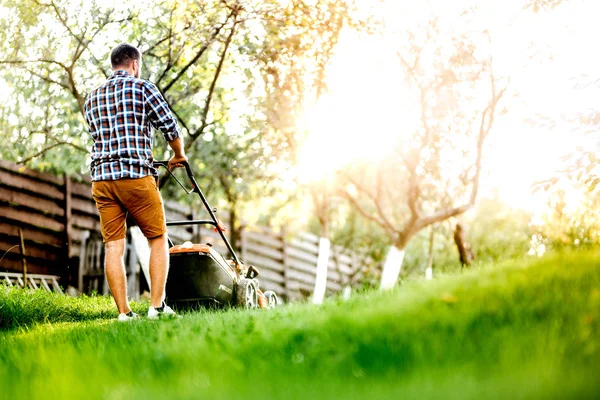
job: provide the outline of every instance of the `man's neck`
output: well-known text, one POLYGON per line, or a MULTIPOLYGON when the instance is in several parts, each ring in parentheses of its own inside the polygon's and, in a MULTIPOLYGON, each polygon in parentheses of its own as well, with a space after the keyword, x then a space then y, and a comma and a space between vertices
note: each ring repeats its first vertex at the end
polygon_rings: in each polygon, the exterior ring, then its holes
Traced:
POLYGON ((123 71, 127 73, 132 76, 134 76, 134 74, 132 70, 131 69, 123 68, 115 68, 114 70, 113 68, 113 73, 116 73, 118 71, 123 71))

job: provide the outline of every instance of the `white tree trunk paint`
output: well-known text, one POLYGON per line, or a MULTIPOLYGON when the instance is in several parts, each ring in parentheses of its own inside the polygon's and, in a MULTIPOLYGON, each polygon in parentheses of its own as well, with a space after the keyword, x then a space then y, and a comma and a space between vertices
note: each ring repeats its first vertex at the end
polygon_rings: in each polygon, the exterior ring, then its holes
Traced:
POLYGON ((402 265, 405 253, 405 250, 401 250, 394 246, 391 246, 388 252, 383 268, 380 284, 380 289, 385 290, 392 289, 395 285, 397 281, 402 265))
POLYGON ((348 300, 350 299, 352 290, 350 286, 345 286, 342 292, 342 297, 344 300, 348 300))
POLYGON ((313 304, 321 304, 323 300, 326 291, 327 277, 327 272, 329 260, 331 244, 329 239, 321 237, 319 241, 317 264, 316 273, 315 289, 314 290, 312 300, 313 304))
POLYGON ((433 272, 431 267, 428 267, 426 270, 425 276, 426 280, 432 280, 432 278, 433 272))
POLYGON ((149 246, 148 241, 139 228, 140 227, 135 226, 130 228, 131 235, 133 244, 140 264, 148 285, 150 289, 151 283, 149 270, 150 250, 149 246))

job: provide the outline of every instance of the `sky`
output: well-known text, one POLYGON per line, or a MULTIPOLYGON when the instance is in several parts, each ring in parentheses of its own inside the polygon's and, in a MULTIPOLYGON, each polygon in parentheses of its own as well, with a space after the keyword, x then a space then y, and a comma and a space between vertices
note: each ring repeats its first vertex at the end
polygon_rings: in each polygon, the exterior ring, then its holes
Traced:
POLYGON ((394 38, 398 33, 411 28, 431 15, 437 15, 447 30, 463 29, 464 20, 457 17, 466 7, 477 7, 468 25, 474 29, 488 29, 492 40, 495 74, 510 78, 509 88, 501 104, 507 113, 497 117, 484 154, 484 172, 481 182, 481 196, 491 196, 494 192, 510 204, 531 211, 546 201, 542 194, 531 195, 532 182, 550 178, 563 165, 561 158, 583 142, 570 124, 560 123, 553 129, 526 123, 527 119, 540 115, 558 120, 592 108, 600 101, 600 91, 592 86, 583 91, 576 88, 577 83, 600 75, 600 58, 591 41, 600 36, 600 25, 596 23, 600 2, 580 0, 566 1, 556 8, 535 13, 529 9, 523 9, 524 0, 493 1, 475 0, 409 2, 402 0, 388 1, 382 6, 386 17, 384 33, 373 35, 358 34, 349 30, 343 32, 337 52, 327 72, 329 92, 310 107, 300 124, 307 129, 309 136, 304 148, 304 174, 309 180, 318 177, 320 173, 311 161, 317 157, 322 160, 320 168, 336 169, 353 157, 374 157, 402 133, 402 129, 417 124, 415 100, 407 95, 405 81, 396 57, 394 38), (331 151, 332 147, 340 150, 334 155, 331 151))

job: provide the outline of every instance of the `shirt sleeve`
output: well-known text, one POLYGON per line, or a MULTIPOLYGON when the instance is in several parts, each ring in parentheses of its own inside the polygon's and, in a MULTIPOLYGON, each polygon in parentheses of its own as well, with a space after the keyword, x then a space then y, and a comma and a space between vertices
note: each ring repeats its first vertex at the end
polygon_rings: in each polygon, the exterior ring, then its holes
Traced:
POLYGON ((149 82, 145 82, 144 86, 145 100, 150 122, 155 129, 159 130, 163 133, 165 140, 169 142, 178 138, 181 134, 179 126, 170 109, 166 101, 156 86, 149 82))

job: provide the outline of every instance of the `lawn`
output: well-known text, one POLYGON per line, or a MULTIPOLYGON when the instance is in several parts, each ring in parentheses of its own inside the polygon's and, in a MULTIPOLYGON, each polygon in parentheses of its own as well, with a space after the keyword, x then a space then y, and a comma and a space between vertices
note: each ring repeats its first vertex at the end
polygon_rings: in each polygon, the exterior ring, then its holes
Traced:
MULTIPOLYGON (((510 262, 426 281, 409 282, 388 293, 368 292, 353 296, 349 301, 334 299, 319 307, 307 304, 291 305, 268 311, 208 311, 186 314, 181 320, 151 321, 144 318, 133 323, 117 323, 111 299, 100 297, 71 298, 40 292, 0 288, 0 397, 13 399, 50 398, 119 399, 205 398, 216 399, 386 399, 397 398, 434 399, 571 399, 600 398, 600 253, 553 254, 544 258, 510 262)), ((136 303, 133 310, 144 314, 148 304, 136 303)))

